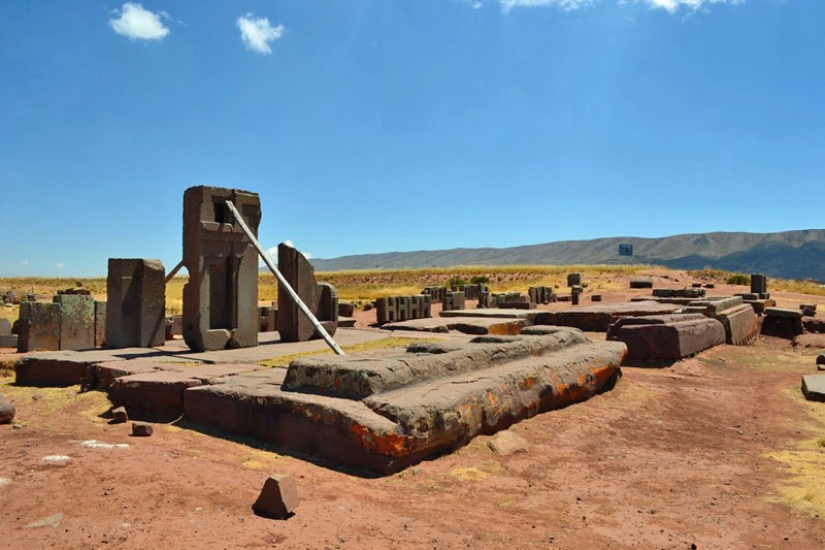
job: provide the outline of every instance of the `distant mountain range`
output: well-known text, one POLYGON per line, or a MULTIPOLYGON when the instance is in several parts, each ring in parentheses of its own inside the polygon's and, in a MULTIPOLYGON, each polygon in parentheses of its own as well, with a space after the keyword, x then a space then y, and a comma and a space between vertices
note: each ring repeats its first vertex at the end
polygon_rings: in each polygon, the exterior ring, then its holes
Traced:
POLYGON ((338 271, 342 270, 416 268, 485 265, 579 265, 635 263, 660 265, 678 269, 699 269, 707 267, 748 274, 761 273, 777 278, 825 280, 825 229, 804 230, 770 233, 721 232, 698 234, 687 234, 658 238, 616 237, 589 240, 569 241, 505 248, 465 248, 431 251, 395 252, 346 256, 330 259, 311 259, 317 271, 338 271), (633 245, 633 258, 622 257, 618 255, 619 244, 633 245))

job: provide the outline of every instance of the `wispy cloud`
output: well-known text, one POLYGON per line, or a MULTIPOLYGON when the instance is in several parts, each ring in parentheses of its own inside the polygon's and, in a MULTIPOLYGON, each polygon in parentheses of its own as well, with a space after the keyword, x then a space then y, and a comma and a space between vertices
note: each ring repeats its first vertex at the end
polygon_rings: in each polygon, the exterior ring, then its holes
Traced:
MULTIPOLYGON (((676 13, 682 8, 695 12, 714 4, 721 4, 736 5, 743 4, 746 0, 613 0, 620 6, 626 6, 630 4, 645 4, 651 9, 661 9, 671 13, 676 13)), ((517 8, 528 8, 551 7, 564 11, 572 11, 587 7, 593 6, 605 0, 494 0, 500 5, 503 12, 508 13, 517 8)), ((453 0, 476 7, 481 7, 481 0, 453 0)))
POLYGON ((569 11, 576 10, 580 8, 593 5, 597 0, 498 0, 504 13, 509 13, 513 8, 532 7, 555 7, 564 11, 569 11))
POLYGON ((252 51, 263 54, 271 54, 272 52, 269 43, 281 38, 284 32, 284 26, 280 25, 273 27, 267 17, 255 18, 253 14, 249 13, 238 18, 236 23, 241 32, 241 37, 247 48, 252 51))
POLYGON ((131 40, 161 40, 171 32, 163 23, 162 18, 170 19, 166 12, 153 12, 145 9, 140 3, 125 2, 120 10, 113 10, 118 17, 109 21, 110 25, 116 33, 126 36, 131 40))
POLYGON ((29 266, 29 260, 27 259, 25 259, 21 262, 20 267, 24 267, 24 268, 29 266))
POLYGON ((66 268, 65 267, 65 263, 63 262, 59 262, 55 264, 55 268, 60 269, 66 268))
POLYGON ((744 3, 744 0, 643 0, 653 9, 662 9, 670 13, 674 13, 683 7, 692 11, 698 11, 704 7, 713 4, 725 4, 736 5, 744 3))

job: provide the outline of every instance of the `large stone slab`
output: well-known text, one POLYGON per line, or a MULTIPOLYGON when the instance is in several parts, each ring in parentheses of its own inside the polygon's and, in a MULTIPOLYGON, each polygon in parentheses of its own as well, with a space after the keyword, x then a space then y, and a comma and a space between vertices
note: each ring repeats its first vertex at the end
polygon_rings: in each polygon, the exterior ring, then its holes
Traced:
POLYGON ((747 304, 744 304, 741 295, 712 300, 691 302, 685 311, 692 312, 700 312, 709 317, 719 321, 724 325, 726 336, 726 343, 732 345, 750 345, 755 341, 759 331, 758 320, 754 308, 747 304))
POLYGON ((49 357, 25 356, 15 362, 16 384, 24 386, 49 387, 64 387, 78 385, 89 388, 95 386, 94 361, 72 360, 58 356, 49 357))
POLYGON ((802 376, 802 391, 807 400, 814 401, 825 402, 825 374, 812 374, 802 376))
POLYGON ((531 323, 540 312, 535 310, 510 309, 488 308, 480 308, 476 309, 468 309, 444 311, 440 312, 440 317, 461 317, 484 318, 501 318, 524 319, 531 323))
POLYGON ((178 416, 184 411, 184 393, 185 389, 215 382, 225 376, 244 373, 260 369, 261 365, 239 364, 213 364, 182 368, 168 366, 157 370, 118 377, 112 381, 108 388, 108 396, 114 406, 125 406, 131 418, 165 416, 169 415, 178 416))
POLYGON ((683 315, 654 316, 620 320, 609 330, 608 339, 624 342, 628 347, 627 360, 674 360, 684 358, 714 346, 725 343, 725 330, 721 322, 698 314, 687 314, 683 315))
POLYGON ((652 301, 642 301, 608 305, 603 305, 555 311, 539 311, 534 318, 534 324, 541 325, 553 325, 574 327, 587 331, 604 332, 608 330, 609 326, 622 317, 628 317, 658 315, 671 313, 679 309, 678 305, 670 304, 664 304, 652 301))
POLYGON ((401 330, 443 333, 453 330, 467 334, 480 335, 484 334, 505 335, 518 335, 522 327, 527 326, 528 322, 526 319, 516 319, 481 317, 476 318, 470 317, 438 317, 440 318, 416 319, 404 322, 386 323, 380 327, 386 330, 401 330))
POLYGON ((549 334, 515 337, 482 337, 479 342, 462 345, 456 342, 412 346, 407 352, 385 357, 366 356, 314 357, 292 362, 283 381, 278 377, 280 369, 228 377, 213 384, 188 388, 184 399, 185 413, 190 419, 201 424, 251 436, 291 449, 355 467, 366 468, 383 474, 394 472, 418 461, 460 447, 480 433, 493 433, 535 414, 584 400, 613 386, 626 348, 619 342, 591 343, 581 331, 562 327, 549 334))

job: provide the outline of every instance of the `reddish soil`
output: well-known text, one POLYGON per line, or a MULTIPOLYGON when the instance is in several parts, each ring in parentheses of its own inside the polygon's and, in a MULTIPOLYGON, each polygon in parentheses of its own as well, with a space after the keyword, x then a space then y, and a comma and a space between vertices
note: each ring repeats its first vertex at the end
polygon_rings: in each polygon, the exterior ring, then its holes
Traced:
MULTIPOLYGON (((800 399, 800 374, 815 372, 813 348, 795 352, 788 341, 762 337, 753 347, 721 346, 664 368, 623 367, 624 376, 613 390, 587 402, 537 416, 510 429, 528 440, 529 451, 503 456, 489 450, 490 437, 480 437, 453 454, 422 463, 393 476, 372 479, 221 434, 205 433, 186 423, 156 426, 152 438, 132 438, 129 424, 109 424, 103 417, 108 403, 99 392, 79 393, 79 389, 42 389, 13 387, 9 378, 0 379, 0 392, 15 400, 19 428, 0 425, 0 548, 283 548, 287 549, 480 548, 592 549, 597 548, 747 548, 825 548, 825 494, 819 484, 821 467, 805 478, 769 453, 825 453, 810 442, 825 434, 820 406, 800 399), (301 501, 295 516, 283 522, 255 516, 251 507, 269 473, 289 474, 297 480, 301 501), (79 443, 88 440, 129 446, 125 448, 88 448, 79 443), (56 514, 64 514, 50 526, 26 527, 56 514), (64 463, 48 463, 44 456, 68 455, 64 463), (802 490, 800 498, 789 496, 788 487, 802 490)), ((785 296, 788 307, 801 297, 785 296)))

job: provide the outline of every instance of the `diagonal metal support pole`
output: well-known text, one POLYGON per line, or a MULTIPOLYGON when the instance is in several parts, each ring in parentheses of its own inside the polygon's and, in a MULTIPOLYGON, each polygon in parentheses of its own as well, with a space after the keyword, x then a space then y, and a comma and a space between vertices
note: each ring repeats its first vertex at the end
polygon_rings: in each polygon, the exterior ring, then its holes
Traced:
POLYGON ((165 283, 169 283, 184 265, 182 259, 165 278, 165 283))
POLYGON ((307 317, 332 350, 338 355, 346 355, 343 351, 337 344, 309 309, 275 266, 269 258, 254 235, 251 231, 234 205, 230 200, 226 200, 227 205, 233 214, 235 219, 257 250, 260 256, 273 274, 281 284, 287 291, 298 307, 307 317))

